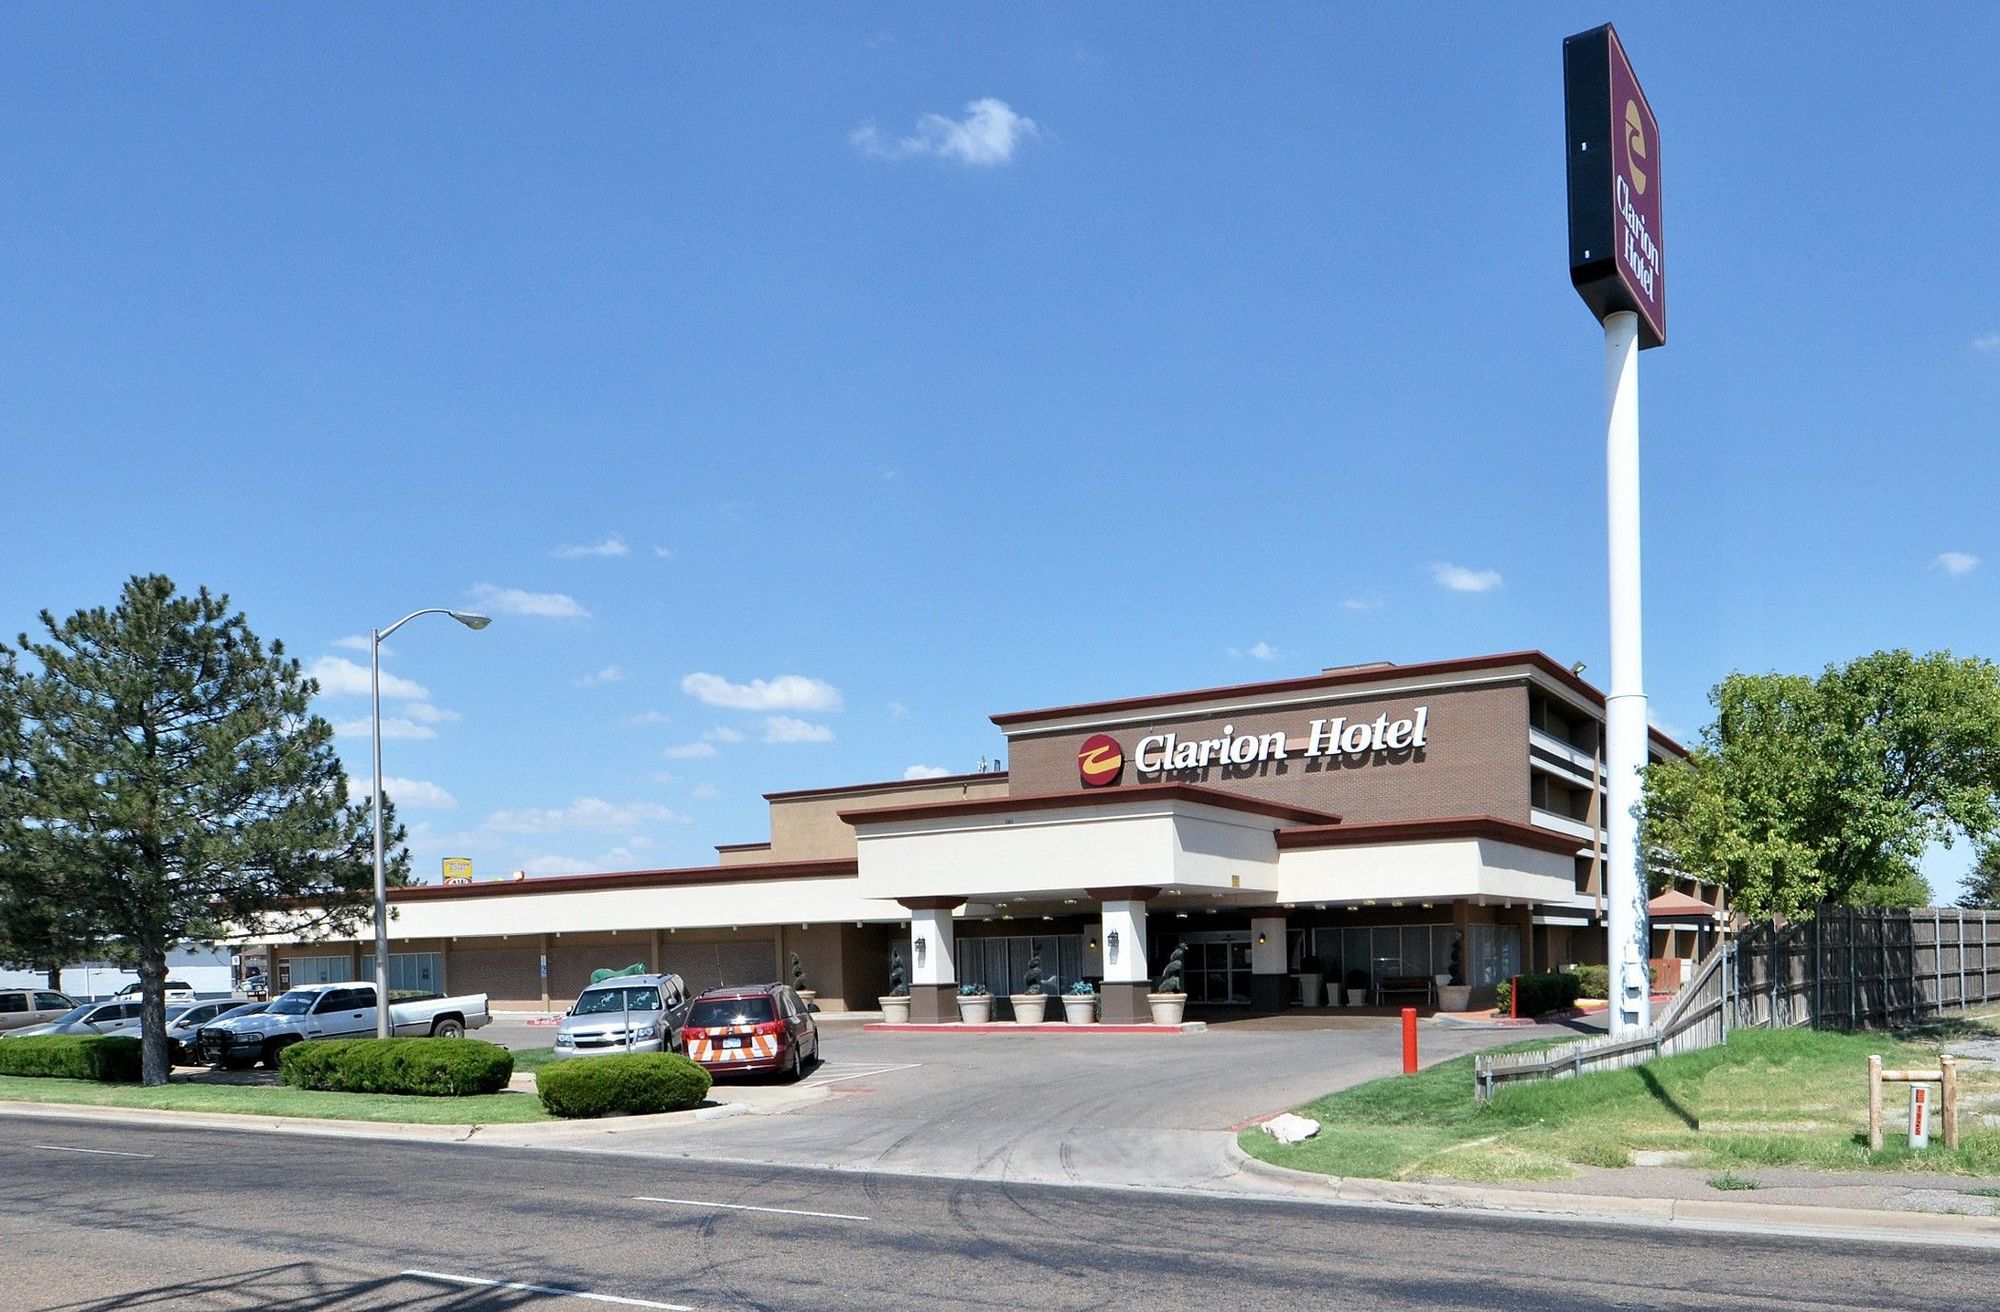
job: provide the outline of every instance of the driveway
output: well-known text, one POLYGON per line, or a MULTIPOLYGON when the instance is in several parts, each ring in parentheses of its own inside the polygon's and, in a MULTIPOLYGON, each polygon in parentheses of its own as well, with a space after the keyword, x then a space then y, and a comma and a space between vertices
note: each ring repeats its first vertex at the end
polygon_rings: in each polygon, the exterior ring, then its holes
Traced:
MULTIPOLYGON (((1205 1034, 1096 1036, 865 1032, 855 1021, 822 1022, 825 1062, 798 1086, 718 1082, 710 1099, 743 1104, 747 1114, 663 1126, 598 1123, 574 1139, 541 1133, 532 1140, 547 1146, 759 1163, 1026 1182, 1225 1188, 1236 1169, 1227 1149, 1241 1125, 1325 1093, 1400 1071, 1400 1026, 1394 1018, 1317 1019, 1310 1027, 1252 1022, 1212 1026, 1205 1034)), ((1574 1032, 1553 1027, 1484 1030, 1424 1024, 1419 1047, 1425 1065, 1504 1043, 1574 1032)), ((508 1127, 491 1127, 482 1137, 511 1142, 508 1127)))

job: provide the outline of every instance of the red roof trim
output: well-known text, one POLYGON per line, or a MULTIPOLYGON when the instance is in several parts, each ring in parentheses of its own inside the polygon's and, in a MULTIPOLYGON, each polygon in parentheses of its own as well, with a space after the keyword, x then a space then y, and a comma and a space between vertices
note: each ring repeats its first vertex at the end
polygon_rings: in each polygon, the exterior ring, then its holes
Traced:
POLYGON ((1535 826, 1488 815, 1429 819, 1346 823, 1336 826, 1319 825, 1278 830, 1275 839, 1280 850, 1391 843, 1442 841, 1464 839, 1492 839, 1571 856, 1586 845, 1583 840, 1535 826))
POLYGON ((765 800, 775 802, 825 796, 920 789, 930 787, 944 787, 982 781, 1006 781, 1007 773, 1004 769, 960 775, 944 776, 922 779, 910 779, 766 793, 762 795, 765 800))
POLYGON ((796 879, 853 877, 858 874, 858 862, 853 859, 757 863, 678 869, 596 873, 453 885, 419 885, 392 889, 387 893, 391 902, 593 891, 604 889, 643 887, 680 887, 796 879))
POLYGON ((1304 825, 1339 824, 1338 815, 1206 787, 1176 783, 1157 783, 1053 793, 1014 795, 839 812, 839 818, 850 825, 1036 811, 1078 806, 1111 806, 1122 802, 1179 801, 1267 816, 1304 825))

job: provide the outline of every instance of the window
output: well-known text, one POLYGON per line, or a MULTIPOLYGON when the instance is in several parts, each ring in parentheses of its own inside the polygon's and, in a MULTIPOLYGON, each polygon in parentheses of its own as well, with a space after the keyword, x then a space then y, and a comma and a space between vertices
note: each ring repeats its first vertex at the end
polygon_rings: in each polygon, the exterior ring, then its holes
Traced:
POLYGON ((314 1009, 314 1014, 356 1010, 373 1006, 372 990, 352 989, 337 989, 328 991, 314 1009))
POLYGON ((767 995, 734 999, 716 999, 698 1000, 690 1011, 686 1024, 697 1029, 769 1022, 777 1018, 772 999, 767 995))
POLYGON ((355 978, 352 958, 346 954, 291 957, 287 960, 291 970, 291 982, 293 986, 344 981, 355 978))
POLYGON ((21 1013, 29 1010, 27 993, 0 993, 0 1013, 21 1013))
POLYGON ((51 992, 43 992, 35 994, 36 1002, 35 1009, 44 1011, 49 1010, 70 1009, 75 1005, 72 1000, 59 993, 51 992))
POLYGON ((1521 960, 1520 929, 1517 925, 1473 924, 1470 928, 1470 951, 1468 955, 1466 983, 1476 986, 1490 986, 1519 973, 1521 960))
MULTIPOLYGON (((399 991, 438 992, 442 979, 442 958, 440 953, 430 952, 401 953, 392 951, 389 955, 388 985, 392 993, 399 991)), ((374 953, 363 953, 359 978, 372 981, 375 972, 374 953)))
POLYGON ((580 996, 572 1014, 577 1016, 621 1014, 626 1010, 652 1012, 663 1010, 658 989, 652 986, 623 988, 618 987, 589 989, 580 996))

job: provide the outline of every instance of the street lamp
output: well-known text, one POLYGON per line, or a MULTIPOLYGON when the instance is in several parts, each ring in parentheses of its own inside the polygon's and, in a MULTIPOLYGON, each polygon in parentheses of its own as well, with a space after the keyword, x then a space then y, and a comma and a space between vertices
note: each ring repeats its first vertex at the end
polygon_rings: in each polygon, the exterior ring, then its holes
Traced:
POLYGON ((385 1039, 391 1036, 388 975, 388 926, 384 848, 380 671, 380 650, 382 642, 410 620, 429 613, 445 614, 476 632, 491 623, 489 616, 443 608, 428 608, 414 611, 385 628, 371 631, 371 716, 373 749, 372 788, 374 875, 375 981, 377 989, 377 1038, 385 1039))

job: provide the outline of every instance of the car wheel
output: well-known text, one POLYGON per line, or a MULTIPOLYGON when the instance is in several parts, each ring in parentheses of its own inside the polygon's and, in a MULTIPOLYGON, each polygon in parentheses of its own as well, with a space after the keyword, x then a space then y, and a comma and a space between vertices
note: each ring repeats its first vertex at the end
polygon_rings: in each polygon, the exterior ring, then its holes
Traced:
POLYGON ((803 1078, 804 1071, 803 1044, 793 1043, 791 1062, 785 1073, 785 1081, 794 1083, 803 1078))
POLYGON ((431 1033, 435 1037, 458 1038, 464 1037, 465 1032, 464 1023, 454 1018, 445 1018, 434 1022, 431 1033))
POLYGON ((293 1039, 271 1041, 265 1045, 261 1059, 263 1065, 272 1070, 278 1070, 282 1051, 299 1040, 293 1039))

